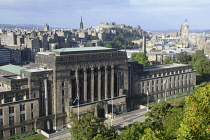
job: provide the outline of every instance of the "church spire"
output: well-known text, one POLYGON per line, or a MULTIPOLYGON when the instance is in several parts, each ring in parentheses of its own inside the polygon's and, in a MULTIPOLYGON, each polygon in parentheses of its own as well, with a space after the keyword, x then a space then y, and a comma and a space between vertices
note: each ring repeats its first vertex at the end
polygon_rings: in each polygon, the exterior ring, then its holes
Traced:
POLYGON ((83 27, 82 16, 81 16, 80 29, 83 30, 83 27))

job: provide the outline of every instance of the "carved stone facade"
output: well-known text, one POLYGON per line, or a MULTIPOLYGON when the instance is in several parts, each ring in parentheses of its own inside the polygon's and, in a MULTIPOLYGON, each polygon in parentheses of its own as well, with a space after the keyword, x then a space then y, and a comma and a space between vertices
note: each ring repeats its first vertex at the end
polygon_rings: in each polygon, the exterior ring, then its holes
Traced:
POLYGON ((113 112, 118 115, 134 108, 139 104, 129 99, 131 99, 137 95, 140 97, 135 99, 140 101, 144 101, 147 88, 149 91, 151 99, 155 100, 163 97, 165 89, 167 89, 167 96, 184 92, 191 91, 195 85, 195 73, 189 65, 164 65, 153 67, 148 67, 144 68, 136 62, 127 60, 126 52, 111 48, 97 47, 90 47, 86 48, 66 48, 54 50, 50 52, 41 52, 36 54, 35 61, 29 69, 12 65, 0 66, 0 138, 8 138, 38 129, 42 129, 46 131, 52 131, 60 129, 69 122, 70 112, 72 111, 81 115, 88 110, 92 112, 99 117, 105 117, 105 114, 112 112, 112 104, 107 102, 113 99, 113 112), (167 85, 162 84, 164 79, 168 80, 167 85))

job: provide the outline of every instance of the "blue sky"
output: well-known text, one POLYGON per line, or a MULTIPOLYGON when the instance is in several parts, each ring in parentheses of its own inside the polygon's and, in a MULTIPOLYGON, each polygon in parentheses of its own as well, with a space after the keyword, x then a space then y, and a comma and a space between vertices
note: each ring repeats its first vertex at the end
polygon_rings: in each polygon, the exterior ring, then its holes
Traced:
POLYGON ((80 18, 82 15, 83 19, 84 27, 87 28, 92 27, 90 26, 96 27, 102 22, 115 22, 118 24, 125 24, 134 26, 139 25, 145 30, 158 30, 179 29, 181 25, 184 21, 186 17, 190 25, 190 29, 210 29, 210 0, 0 0, 0 16, 1 20, 0 24, 30 24, 43 25, 47 22, 51 27, 72 28, 79 28, 80 18))

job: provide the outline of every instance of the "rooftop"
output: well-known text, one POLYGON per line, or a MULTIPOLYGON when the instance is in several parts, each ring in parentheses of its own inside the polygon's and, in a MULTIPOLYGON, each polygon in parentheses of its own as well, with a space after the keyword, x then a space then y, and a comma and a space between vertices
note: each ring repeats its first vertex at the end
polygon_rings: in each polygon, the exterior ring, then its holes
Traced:
POLYGON ((52 71, 52 69, 48 69, 40 68, 35 68, 31 69, 28 69, 24 71, 31 72, 41 72, 52 71))
POLYGON ((84 47, 70 48, 64 48, 53 50, 51 51, 56 52, 70 52, 83 51, 87 51, 102 50, 113 50, 113 48, 109 48, 98 46, 94 47, 84 47))
POLYGON ((20 75, 20 70, 27 69, 27 68, 22 67, 10 64, 8 65, 0 66, 0 70, 2 70, 16 74, 16 75, 20 75))
POLYGON ((186 66, 190 66, 187 64, 168 64, 164 65, 160 65, 147 67, 144 67, 144 71, 149 71, 162 69, 173 68, 181 67, 186 66))

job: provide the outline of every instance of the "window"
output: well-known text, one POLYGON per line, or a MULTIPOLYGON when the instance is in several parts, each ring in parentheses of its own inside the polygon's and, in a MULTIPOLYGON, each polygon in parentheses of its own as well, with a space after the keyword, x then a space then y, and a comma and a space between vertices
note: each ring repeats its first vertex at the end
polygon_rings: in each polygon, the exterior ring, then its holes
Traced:
POLYGON ((25 114, 20 114, 20 119, 21 123, 23 121, 25 121, 25 114))
POLYGON ((33 110, 34 106, 32 102, 31 105, 31 110, 33 110))
POLYGON ((10 136, 16 135, 15 134, 15 128, 11 128, 10 131, 10 136))
POLYGON ((64 80, 62 83, 62 87, 64 87, 64 80))
POLYGON ((14 113, 14 107, 9 107, 9 113, 14 113))
POLYGON ((33 120, 34 117, 33 112, 31 112, 31 117, 33 120))
POLYGON ((9 118, 9 122, 10 126, 12 124, 14 124, 14 116, 10 116, 9 118))
POLYGON ((20 89, 20 86, 18 85, 16 85, 16 90, 20 89))
POLYGON ((25 111, 25 105, 23 104, 24 105, 20 105, 20 111, 25 111))
POLYGON ((3 120, 4 119, 0 118, 0 126, 3 126, 3 120))
POLYGON ((17 96, 16 100, 18 101, 23 100, 23 96, 21 95, 19 96, 17 96))
POLYGON ((5 98, 5 103, 13 102, 12 101, 12 97, 9 97, 5 98))
POLYGON ((26 132, 26 128, 27 127, 23 126, 21 128, 21 133, 25 133, 26 132))
POLYGON ((3 134, 3 130, 1 130, 0 133, 0 139, 4 137, 3 134))
POLYGON ((0 116, 3 115, 3 109, 0 109, 0 116))

